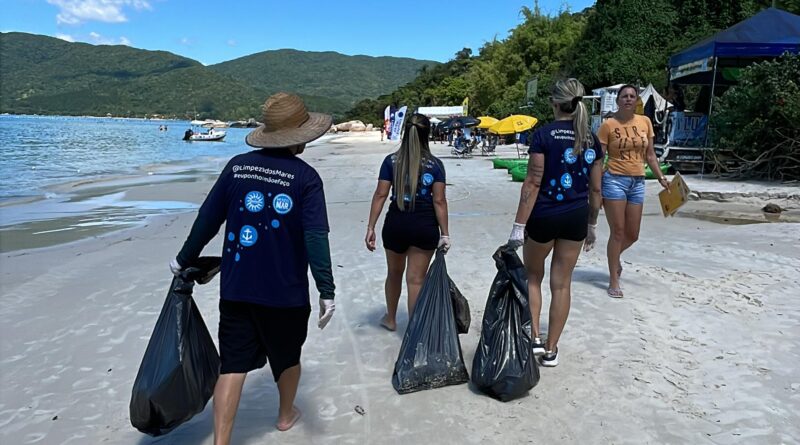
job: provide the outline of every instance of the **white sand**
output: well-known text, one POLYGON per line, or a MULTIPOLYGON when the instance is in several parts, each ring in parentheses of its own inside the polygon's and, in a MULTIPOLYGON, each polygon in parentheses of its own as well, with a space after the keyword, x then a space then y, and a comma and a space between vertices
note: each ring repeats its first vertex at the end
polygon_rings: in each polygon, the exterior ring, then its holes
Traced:
MULTIPOLYGON (((297 403, 305 415, 294 429, 284 434, 274 430, 278 395, 268 368, 249 375, 235 427, 234 443, 537 443, 767 443, 800 443, 800 223, 726 225, 685 217, 663 219, 657 206, 657 184, 649 182, 641 240, 624 257, 624 300, 608 299, 604 244, 609 230, 601 215, 599 248, 581 257, 574 276, 572 312, 561 342, 560 366, 542 370, 541 382, 527 397, 503 404, 462 385, 401 396, 391 388, 391 374, 402 336, 379 328, 376 323, 383 312, 384 254, 367 252, 362 242, 380 160, 394 148, 374 134, 342 138, 304 153, 303 157, 318 169, 326 184, 338 309, 329 327, 320 332, 312 320, 303 358, 303 375, 297 403)), ((171 278, 167 265, 187 235, 195 214, 151 218, 147 226, 53 248, 3 254, 0 306, 0 441, 4 444, 47 444, 212 443, 211 408, 158 441, 134 431, 127 418, 130 389, 171 278)), ((490 254, 508 237, 520 187, 502 170, 493 170, 487 158, 453 159, 442 145, 433 145, 434 153, 443 157, 448 175, 453 248, 447 258, 449 273, 472 304, 473 326, 461 339, 466 365, 470 370, 485 301, 495 270, 490 254)), ((214 178, 208 174, 199 182, 131 186, 127 199, 163 199, 201 202, 214 178)), ((216 339, 218 282, 196 289, 195 298, 216 339)), ((716 201, 689 202, 684 212, 715 210, 716 201)), ((219 253, 218 238, 206 250, 207 255, 219 253)), ((404 310, 399 328, 407 324, 404 310)))

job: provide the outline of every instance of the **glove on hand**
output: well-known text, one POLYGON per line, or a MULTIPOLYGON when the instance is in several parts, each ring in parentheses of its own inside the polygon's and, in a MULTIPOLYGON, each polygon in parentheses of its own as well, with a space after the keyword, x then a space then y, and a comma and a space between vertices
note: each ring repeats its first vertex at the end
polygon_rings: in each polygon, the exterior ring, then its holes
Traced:
POLYGON ((508 243, 507 243, 510 248, 515 249, 523 245, 525 236, 525 225, 514 222, 513 226, 512 231, 509 237, 508 243))
POLYGON ((446 254, 450 248, 451 244, 449 236, 445 235, 441 236, 438 244, 438 248, 441 248, 443 253, 446 254))
POLYGON ((179 276, 181 272, 183 269, 181 265, 178 262, 176 258, 174 258, 169 262, 169 267, 173 275, 178 276, 179 276))
POLYGON ((584 245, 584 252, 588 252, 592 250, 596 241, 596 230, 597 224, 588 224, 587 235, 584 245))
POLYGON ((320 308, 318 325, 319 329, 324 329, 331 319, 335 310, 334 300, 330 299, 324 299, 320 298, 319 301, 320 308))

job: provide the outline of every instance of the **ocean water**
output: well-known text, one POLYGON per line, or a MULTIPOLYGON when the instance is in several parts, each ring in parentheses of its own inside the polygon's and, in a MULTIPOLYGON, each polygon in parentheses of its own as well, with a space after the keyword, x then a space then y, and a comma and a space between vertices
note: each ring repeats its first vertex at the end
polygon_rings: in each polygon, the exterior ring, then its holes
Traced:
POLYGON ((45 196, 51 186, 84 179, 137 173, 154 164, 166 164, 203 158, 227 158, 252 149, 243 142, 250 129, 229 129, 223 142, 186 142, 181 139, 189 125, 188 121, 172 121, 52 116, 25 116, 1 115, 0 121, 0 203, 17 198, 45 196), (159 125, 167 125, 169 131, 159 131, 159 125))

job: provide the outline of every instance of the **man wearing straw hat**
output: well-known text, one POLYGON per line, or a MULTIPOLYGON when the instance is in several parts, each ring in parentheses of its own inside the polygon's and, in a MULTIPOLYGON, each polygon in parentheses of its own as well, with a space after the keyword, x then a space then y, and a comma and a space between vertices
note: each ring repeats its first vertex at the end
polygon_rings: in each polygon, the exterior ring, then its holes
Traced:
POLYGON ((201 207, 185 244, 170 266, 174 274, 191 264, 226 221, 221 267, 219 341, 221 364, 220 376, 214 391, 215 444, 227 444, 230 440, 233 424, 246 374, 269 363, 279 391, 280 405, 276 428, 285 432, 296 423, 301 413, 293 404, 299 382, 301 349, 306 337, 310 309, 307 271, 310 267, 320 295, 319 329, 324 328, 334 313, 334 288, 328 240, 328 221, 321 178, 314 169, 296 156, 303 152, 306 144, 322 136, 331 126, 331 116, 308 112, 300 97, 285 93, 277 93, 267 99, 263 107, 263 124, 246 136, 246 144, 260 149, 234 157, 226 166, 201 207))

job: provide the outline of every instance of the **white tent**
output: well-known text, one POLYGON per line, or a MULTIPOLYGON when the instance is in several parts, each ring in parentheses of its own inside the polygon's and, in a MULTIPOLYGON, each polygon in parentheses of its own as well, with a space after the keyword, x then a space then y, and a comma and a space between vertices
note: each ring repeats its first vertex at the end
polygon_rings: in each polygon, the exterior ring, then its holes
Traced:
POLYGON ((464 115, 464 107, 460 105, 458 106, 440 106, 420 107, 417 109, 417 113, 422 114, 430 118, 435 117, 441 118, 445 117, 460 116, 464 115))
MULTIPOLYGON (((603 115, 609 112, 616 112, 617 108, 616 99, 620 88, 626 84, 618 84, 611 86, 605 87, 592 90, 593 94, 600 98, 600 110, 597 110, 603 115)), ((667 106, 671 106, 657 91, 651 83, 645 89, 639 88, 639 95, 642 101, 642 104, 646 104, 650 97, 654 97, 656 108, 658 110, 663 110, 667 106)))
POLYGON ((642 103, 646 105, 648 101, 651 97, 654 99, 655 109, 660 111, 672 106, 673 105, 660 95, 652 84, 649 84, 640 94, 641 100, 642 98, 642 103))

